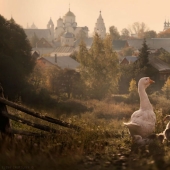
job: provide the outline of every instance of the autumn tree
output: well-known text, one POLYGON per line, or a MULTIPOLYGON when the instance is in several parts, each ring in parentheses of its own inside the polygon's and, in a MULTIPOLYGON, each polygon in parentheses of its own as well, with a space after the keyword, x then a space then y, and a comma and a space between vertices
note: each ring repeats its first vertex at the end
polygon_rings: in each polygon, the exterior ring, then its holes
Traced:
POLYGON ((120 66, 119 75, 120 73, 119 83, 119 93, 121 94, 125 94, 129 93, 129 83, 130 81, 133 77, 133 64, 129 64, 125 65, 124 64, 120 64, 119 68, 120 66))
POLYGON ((136 82, 133 78, 130 82, 129 89, 129 93, 136 93, 137 91, 137 87, 136 82))
POLYGON ((162 90, 167 99, 170 99, 170 78, 169 76, 163 87, 162 86, 162 90))
POLYGON ((129 31, 131 34, 135 34, 137 37, 138 38, 144 38, 144 33, 149 30, 146 24, 143 22, 139 23, 141 22, 135 22, 129 27, 129 31))
POLYGON ((39 65, 37 63, 34 68, 28 79, 28 82, 33 85, 33 88, 34 86, 35 90, 39 90, 41 88, 45 87, 46 81, 46 73, 45 73, 43 68, 39 65))
POLYGON ((133 78, 130 82, 129 89, 129 98, 131 101, 132 102, 136 101, 138 98, 138 94, 136 82, 133 78))
POLYGON ((144 32, 144 38, 156 38, 157 37, 157 33, 153 30, 149 30, 149 31, 144 32))
POLYGON ((89 91, 89 97, 101 99, 101 98, 105 97, 106 94, 114 92, 117 87, 118 61, 117 55, 112 49, 112 40, 110 35, 107 35, 105 39, 101 39, 99 35, 95 34, 93 38, 93 43, 90 50, 88 50, 83 42, 80 45, 78 56, 78 59, 81 64, 80 71, 80 72, 84 80, 85 81, 89 91))
POLYGON ((158 38, 170 38, 170 29, 168 29, 159 33, 158 32, 158 36, 157 34, 158 38))
POLYGON ((123 39, 128 39, 130 37, 130 33, 128 29, 126 28, 125 28, 121 30, 121 33, 120 38, 123 39))
POLYGON ((132 56, 134 52, 134 48, 132 47, 126 47, 122 49, 121 52, 122 56, 132 56))
POLYGON ((120 35, 116 27, 115 26, 111 26, 109 29, 111 38, 113 39, 111 40, 118 40, 120 37, 120 35))
POLYGON ((166 53, 162 53, 157 57, 160 59, 164 61, 169 64, 170 64, 170 53, 168 52, 164 52, 166 53))
POLYGON ((68 68, 63 69, 59 69, 56 67, 52 67, 46 70, 46 82, 43 83, 46 83, 46 89, 47 89, 53 94, 58 96, 59 97, 68 99, 73 97, 76 98, 82 98, 85 92, 85 89, 83 81, 81 79, 80 73, 72 69, 66 69, 68 68))

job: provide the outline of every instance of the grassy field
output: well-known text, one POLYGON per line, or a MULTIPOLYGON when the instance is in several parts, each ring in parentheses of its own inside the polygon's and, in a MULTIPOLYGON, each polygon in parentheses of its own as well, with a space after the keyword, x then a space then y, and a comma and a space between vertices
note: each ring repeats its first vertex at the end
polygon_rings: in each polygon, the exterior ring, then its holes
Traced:
MULTIPOLYGON (((48 136, 44 137, 29 137, 16 135, 13 140, 8 139, 5 141, 1 139, 0 142, 0 169, 16 169, 57 170, 83 170, 87 169, 92 170, 117 170, 122 169, 133 170, 149 170, 170 169, 170 144, 166 141, 163 145, 156 141, 149 145, 141 147, 133 145, 130 137, 127 128, 123 126, 123 123, 129 120, 132 113, 139 108, 139 103, 133 104, 128 104, 125 102, 116 103, 114 99, 109 99, 102 101, 93 100, 85 101, 71 100, 61 104, 59 109, 48 114, 59 119, 81 126, 83 130, 79 132, 70 129, 55 125, 46 122, 32 117, 11 108, 8 108, 9 111, 20 116, 20 117, 25 118, 37 123, 45 124, 62 131, 66 131, 66 133, 54 134, 49 135, 43 131, 41 133, 48 136)), ((169 102, 170 102, 162 97, 153 95, 150 98, 154 108, 157 118, 156 133, 162 132, 166 125, 162 120, 164 116, 168 114, 170 109, 169 102)), ((40 132, 40 131, 25 125, 12 121, 11 122, 13 128, 22 129, 34 132, 40 132)), ((41 110, 42 114, 47 114, 46 112, 41 110)))

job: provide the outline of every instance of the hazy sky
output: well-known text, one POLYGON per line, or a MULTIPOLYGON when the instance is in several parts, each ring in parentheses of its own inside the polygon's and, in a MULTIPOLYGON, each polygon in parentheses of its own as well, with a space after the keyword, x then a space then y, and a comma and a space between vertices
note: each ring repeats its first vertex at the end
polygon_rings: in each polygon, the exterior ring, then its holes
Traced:
POLYGON ((0 14, 4 16, 7 19, 11 19, 11 14, 15 21, 23 27, 26 28, 28 22, 29 27, 33 22, 39 28, 45 28, 51 16, 55 26, 59 17, 64 15, 68 12, 70 3, 70 10, 74 13, 76 17, 76 21, 78 26, 87 26, 92 33, 99 14, 100 9, 102 14, 105 24, 107 32, 109 32, 109 27, 113 25, 118 28, 119 33, 123 28, 127 28, 135 22, 144 22, 148 26, 150 30, 155 30, 157 33, 163 30, 163 24, 165 20, 170 21, 170 0, 0 0, 0 14))

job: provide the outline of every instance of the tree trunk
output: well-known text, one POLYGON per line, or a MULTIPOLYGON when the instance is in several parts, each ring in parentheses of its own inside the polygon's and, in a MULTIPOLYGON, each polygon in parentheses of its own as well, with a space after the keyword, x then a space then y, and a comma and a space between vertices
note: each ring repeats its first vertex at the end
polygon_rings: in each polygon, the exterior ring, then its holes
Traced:
MULTIPOLYGON (((9 118, 3 115, 2 112, 6 112, 8 113, 6 105, 4 103, 0 102, 0 131, 2 135, 2 137, 7 136, 5 135, 11 136, 10 129, 11 125, 10 127, 10 123, 9 118)), ((3 89, 1 85, 0 86, 0 97, 4 98, 3 89)))

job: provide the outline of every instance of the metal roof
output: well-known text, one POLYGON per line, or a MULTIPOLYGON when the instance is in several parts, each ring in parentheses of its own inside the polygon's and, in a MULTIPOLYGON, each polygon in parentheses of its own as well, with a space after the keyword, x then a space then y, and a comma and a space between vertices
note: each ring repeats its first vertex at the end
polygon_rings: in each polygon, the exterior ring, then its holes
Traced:
POLYGON ((73 47, 57 47, 54 51, 54 53, 71 53, 76 49, 73 47))
MULTIPOLYGON (((163 48, 167 51, 170 52, 170 38, 152 38, 150 39, 146 39, 146 43, 150 49, 156 49, 163 48)), ((127 40, 127 41, 129 45, 129 46, 133 47, 137 49, 141 49, 142 48, 143 40, 143 39, 131 39, 127 40)))
POLYGON ((155 68, 159 71, 161 72, 162 71, 170 71, 170 65, 163 61, 155 57, 149 57, 149 63, 155 68))
POLYGON ((44 38, 48 40, 51 35, 51 33, 49 29, 24 29, 25 33, 26 33, 27 37, 32 38, 30 37, 34 36, 35 33, 36 35, 40 40, 40 38, 44 38))
POLYGON ((70 57, 68 56, 57 56, 56 62, 57 61, 56 63, 55 61, 55 57, 41 57, 43 58, 50 62, 51 63, 55 65, 57 65, 61 68, 63 69, 67 68, 74 69, 74 70, 78 68, 80 64, 76 61, 70 57))

